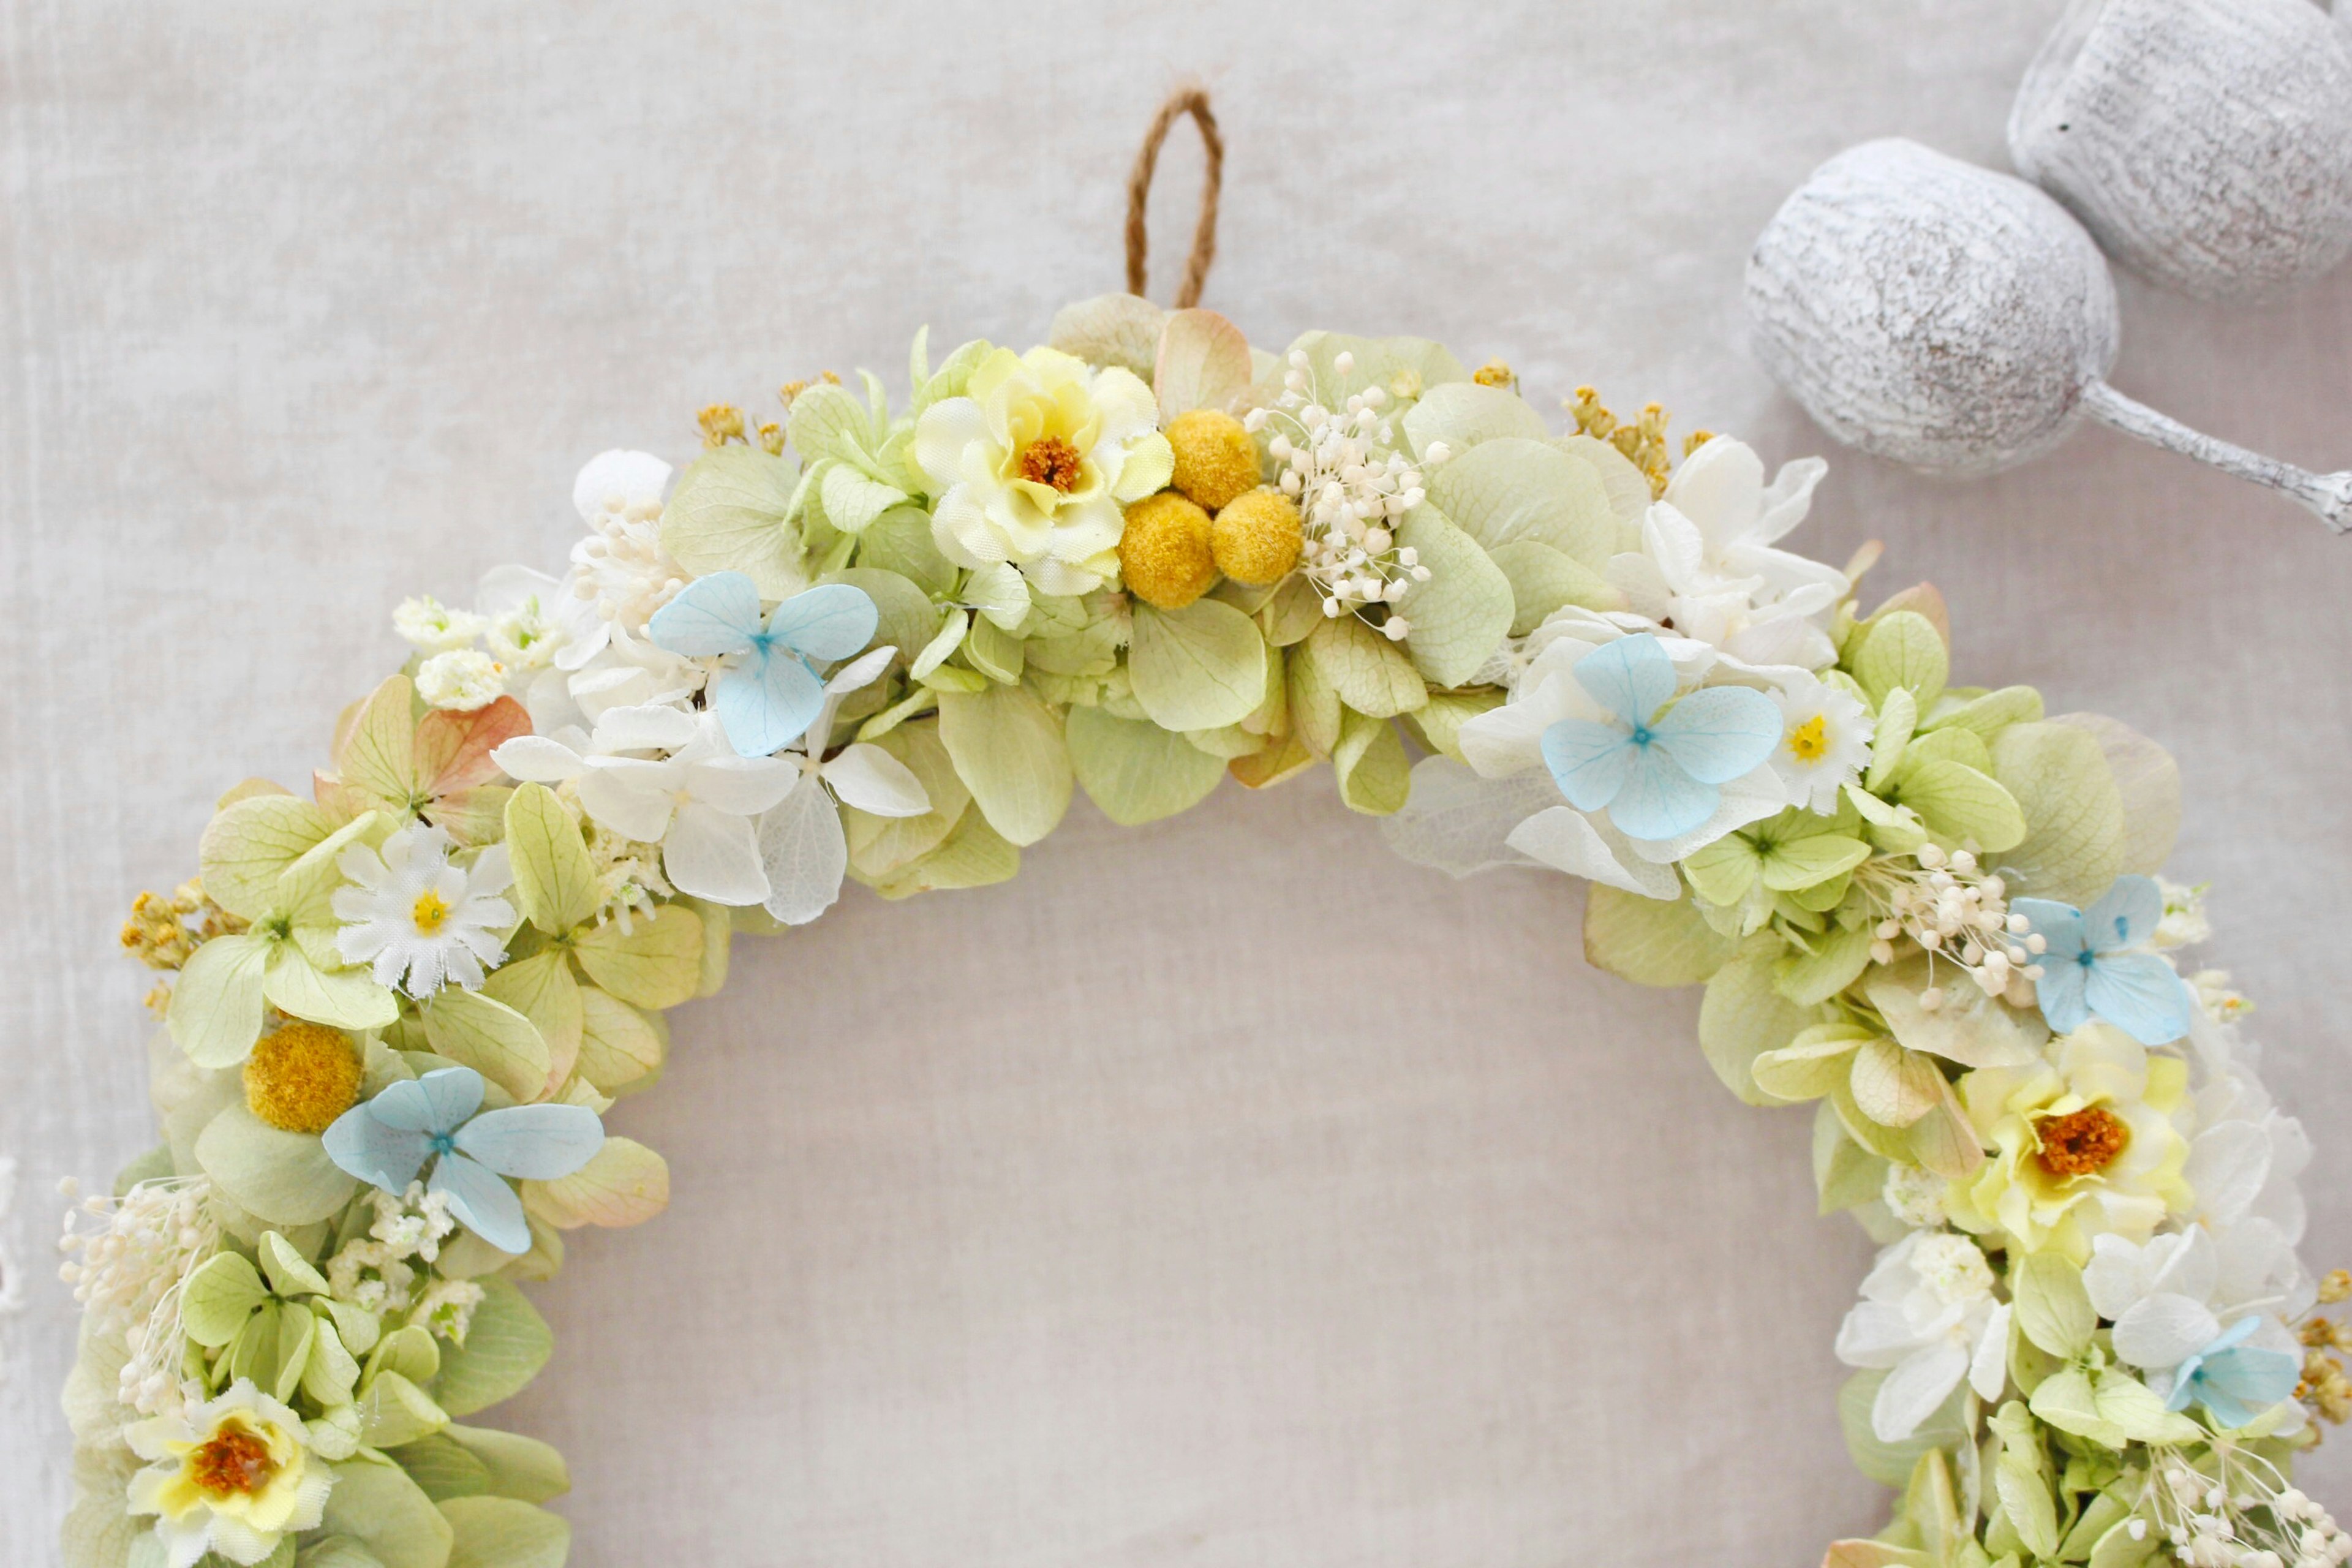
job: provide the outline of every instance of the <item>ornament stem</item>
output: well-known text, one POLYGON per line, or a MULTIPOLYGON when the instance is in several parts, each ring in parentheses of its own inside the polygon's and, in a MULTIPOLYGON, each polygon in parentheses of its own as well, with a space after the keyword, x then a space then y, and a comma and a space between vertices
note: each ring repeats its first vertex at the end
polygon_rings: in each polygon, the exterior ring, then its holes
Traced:
POLYGON ((2082 410, 2099 423, 2161 448, 2192 458, 2242 479, 2282 492, 2315 514, 2338 534, 2352 530, 2352 472, 2317 474, 2203 434, 2116 391, 2104 380, 2093 379, 2082 389, 2082 410))

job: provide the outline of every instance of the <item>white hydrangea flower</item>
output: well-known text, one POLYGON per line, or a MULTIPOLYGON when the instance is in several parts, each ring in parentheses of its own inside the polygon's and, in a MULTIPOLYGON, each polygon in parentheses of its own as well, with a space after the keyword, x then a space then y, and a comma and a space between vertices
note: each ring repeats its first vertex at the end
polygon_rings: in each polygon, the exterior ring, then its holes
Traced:
POLYGON ((474 711, 488 705, 505 693, 507 671, 498 660, 478 649, 462 648, 436 654, 425 660, 419 668, 415 687, 420 698, 433 708, 458 711, 474 711))
POLYGON ((481 616, 444 605, 430 596, 413 596, 403 600, 394 612, 394 630, 406 641, 429 655, 468 647, 480 637, 487 624, 481 616))
POLYGON ((1861 1289, 1862 1300, 1841 1323, 1835 1354, 1850 1366, 1888 1370, 1873 1403, 1872 1429, 1882 1442, 1903 1442, 1939 1409, 1965 1377, 1984 1400, 1998 1399, 2004 1384, 2010 1307, 1993 1299, 1994 1276, 1980 1249, 1969 1237, 1944 1231, 1915 1231, 1882 1252, 1861 1289))

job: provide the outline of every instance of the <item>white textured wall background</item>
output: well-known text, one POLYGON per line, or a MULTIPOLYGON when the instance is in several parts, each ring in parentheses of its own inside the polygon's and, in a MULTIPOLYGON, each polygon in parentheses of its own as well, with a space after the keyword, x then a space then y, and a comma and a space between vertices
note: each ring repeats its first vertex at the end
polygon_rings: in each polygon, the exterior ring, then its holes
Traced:
MULTIPOLYGON (((1231 137, 1223 256, 1208 300, 1271 345, 1308 325, 1424 333, 1511 360, 1547 403, 1584 380, 1792 457, 1822 444, 1744 353, 1738 299, 1747 242, 1814 163, 1860 138, 1897 132, 1999 165, 2006 100, 2054 0, 1712 0, 1415 5, 336 5, 10 0, 0 7, 0 1143, 25 1169, 2 1238, 27 1263, 29 1310, 0 1323, 0 1561, 46 1565, 67 1468, 54 1394, 70 1349, 70 1303, 47 1273, 58 1175, 97 1181, 148 1142, 139 999, 148 981, 111 952, 128 896, 184 877, 212 796, 249 772, 296 783, 320 756, 333 713, 399 658, 386 613, 408 591, 460 595, 491 563, 562 558, 575 466, 616 443, 690 456, 693 409, 825 367, 900 369, 911 329, 1030 341, 1062 300, 1118 285, 1121 180, 1151 107, 1183 73, 1206 78, 1231 137)), ((1812 1220, 1803 1119, 1734 1106, 1696 1057, 1692 996, 1641 993, 1580 966, 1577 888, 1527 874, 1459 886, 1391 860, 1313 781, 1124 833, 1081 806, 1011 887, 889 908, 857 893, 814 931, 743 952, 728 995, 685 1011, 669 1082, 614 1117, 673 1161, 675 1209, 643 1231, 586 1237, 542 1302, 561 1337, 550 1374, 499 1418, 559 1442, 573 1458, 579 1563, 871 1565, 1797 1563, 1879 1520, 1833 1429, 1832 1334, 1868 1253, 1850 1226, 1812 1220)), ((1951 596, 1966 668, 2126 719, 2179 751, 2192 809, 2176 866, 2217 884, 2218 954, 2262 1001, 2276 1083, 2315 1126, 2313 1262, 2352 1261, 2344 997, 2352 549, 2286 506, 2095 432, 2031 469, 1958 489, 1842 456, 1801 544, 1833 560, 1874 534, 1891 545, 1883 587, 1928 575, 1951 596)), ((2126 289, 2123 387, 2217 430, 2322 466, 2352 458, 2352 275, 2273 307, 2222 311, 2126 289)), ((1181 244, 1199 160, 1181 132, 1162 170, 1162 248, 1181 244)), ((2321 1497, 2352 1507, 2351 1437, 2315 1466, 2321 1497)))

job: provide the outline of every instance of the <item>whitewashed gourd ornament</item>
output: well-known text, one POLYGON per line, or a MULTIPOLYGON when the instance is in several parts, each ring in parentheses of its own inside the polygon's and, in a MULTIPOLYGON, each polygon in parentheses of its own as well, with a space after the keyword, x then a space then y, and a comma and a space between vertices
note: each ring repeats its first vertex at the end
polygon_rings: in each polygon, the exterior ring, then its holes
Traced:
POLYGON ((2204 299, 2229 299, 2274 293, 2321 276, 2352 252, 2352 51, 2339 25, 2309 0, 2074 0, 2028 68, 2008 123, 2008 142, 2017 170, 2067 205, 2115 260, 2158 283, 2204 299))
POLYGON ((1832 158, 1782 205, 1752 249, 1745 287, 1755 349, 1771 374, 1835 439, 1932 473, 1974 476, 2012 467, 2054 447, 2085 416, 2291 496, 2340 532, 2352 526, 2352 472, 2319 476, 2199 433, 2118 393, 2105 381, 2120 342, 2115 293, 2105 261, 2087 233, 2053 198, 2023 181, 1965 163, 1904 139, 1866 142, 1832 158))

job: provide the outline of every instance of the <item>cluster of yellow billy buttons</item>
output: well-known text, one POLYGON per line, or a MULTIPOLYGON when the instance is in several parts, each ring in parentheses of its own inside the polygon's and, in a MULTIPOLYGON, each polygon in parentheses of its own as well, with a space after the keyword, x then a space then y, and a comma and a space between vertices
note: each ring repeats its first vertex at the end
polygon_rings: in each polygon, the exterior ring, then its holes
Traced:
POLYGON ((1296 567, 1302 551, 1303 529, 1298 506, 1277 488, 1261 483, 1257 445, 1238 419, 1220 412, 1198 408, 1177 416, 1164 430, 1174 458, 1170 487, 1128 507, 1118 552, 1123 581, 1132 595, 1160 610, 1179 610, 1198 599, 1223 576, 1253 587, 1278 583, 1296 567))

